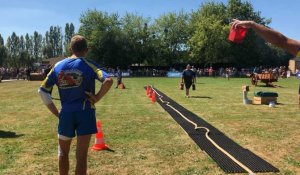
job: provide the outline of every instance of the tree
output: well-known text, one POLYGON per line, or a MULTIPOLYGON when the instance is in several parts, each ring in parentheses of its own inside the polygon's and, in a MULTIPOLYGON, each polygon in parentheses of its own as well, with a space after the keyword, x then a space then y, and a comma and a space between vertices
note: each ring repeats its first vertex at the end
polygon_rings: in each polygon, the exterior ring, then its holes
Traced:
POLYGON ((187 27, 189 23, 190 16, 182 11, 178 13, 169 13, 161 16, 155 20, 154 27, 155 35, 159 41, 159 53, 161 59, 165 61, 164 65, 168 65, 176 63, 181 63, 187 61, 187 53, 188 49, 187 42, 190 37, 190 32, 187 27))
POLYGON ((14 31, 10 37, 8 37, 7 43, 8 59, 8 64, 11 66, 18 67, 19 59, 19 55, 20 51, 19 44, 20 40, 18 36, 17 36, 15 32, 14 31))
POLYGON ((62 38, 61 27, 57 26, 51 26, 48 35, 49 33, 49 40, 48 45, 50 45, 52 50, 52 54, 50 55, 51 57, 49 58, 54 57, 61 56, 62 54, 63 49, 62 38))
POLYGON ((25 49, 28 54, 33 57, 33 42, 31 38, 28 33, 25 35, 25 49))
POLYGON ((0 66, 3 66, 5 62, 7 54, 6 56, 6 49, 4 44, 4 40, 2 36, 1 35, 0 33, 0 66))
POLYGON ((65 29, 64 42, 64 51, 65 55, 69 55, 70 54, 69 51, 69 46, 71 39, 75 32, 75 28, 73 24, 72 23, 68 24, 70 23, 66 23, 65 29))
POLYGON ((26 61, 24 62, 26 62, 26 66, 32 66, 32 65, 34 62, 34 48, 33 37, 31 36, 27 33, 25 36, 25 46, 26 58, 25 56, 26 61))
POLYGON ((43 41, 43 48, 42 53, 43 51, 43 56, 46 58, 53 58, 53 48, 50 42, 50 39, 49 32, 48 30, 45 34, 45 37, 43 41))
MULTIPOLYGON (((42 52, 45 58, 51 58, 61 56, 63 55, 63 37, 61 31, 61 27, 57 26, 51 26, 49 30, 50 31, 47 31, 45 35, 45 39, 43 41, 43 47, 42 52)), ((42 43, 42 40, 41 41, 42 43)))
POLYGON ((4 46, 4 40, 1 34, 0 35, 0 46, 4 46))
POLYGON ((42 58, 42 35, 41 35, 36 31, 35 30, 33 37, 33 51, 34 59, 36 62, 40 62, 42 58))
MULTIPOLYGON (((271 50, 269 46, 259 37, 252 30, 248 30, 247 35, 245 39, 242 44, 237 45, 232 43, 229 52, 232 64, 248 66, 261 65, 265 65, 269 62, 269 58, 273 55, 271 50)), ((228 19, 252 20, 263 25, 268 25, 271 21, 261 17, 261 13, 258 11, 254 11, 252 4, 249 2, 243 2, 240 0, 229 0, 227 8, 227 13, 228 19)))
POLYGON ((226 6, 222 3, 209 2, 202 5, 198 11, 192 13, 192 18, 190 22, 190 27, 193 32, 191 37, 188 42, 190 50, 190 55, 193 61, 199 63, 206 63, 204 64, 211 63, 209 64, 215 63, 226 62, 226 56, 227 58, 226 52, 230 46, 226 38, 229 29, 226 17, 226 6))
POLYGON ((19 49, 19 53, 20 51, 19 58, 19 66, 23 66, 26 65, 26 60, 25 56, 27 52, 26 53, 25 47, 26 49, 25 44, 25 40, 23 35, 20 36, 19 49))
POLYGON ((149 45, 148 38, 148 25, 150 21, 150 19, 148 18, 144 18, 140 16, 134 14, 126 13, 126 15, 121 19, 122 27, 122 32, 124 36, 124 42, 123 49, 125 53, 127 59, 127 64, 129 65, 132 63, 142 64, 143 63, 144 65, 147 59, 146 56, 149 56, 149 52, 147 55, 146 51, 149 45))
POLYGON ((279 54, 274 54, 274 50, 251 30, 248 30, 246 37, 243 42, 244 43, 238 44, 232 43, 228 41, 227 37, 229 33, 229 26, 230 20, 235 18, 243 20, 253 20, 264 25, 268 25, 270 21, 260 16, 260 12, 255 12, 250 2, 243 2, 240 0, 229 0, 227 7, 222 3, 209 2, 202 4, 198 11, 192 13, 192 17, 189 25, 192 31, 192 37, 188 40, 188 45, 190 49, 190 55, 193 60, 197 62, 206 64, 225 63, 232 65, 241 67, 243 66, 266 65, 270 65, 270 57, 279 60, 279 54))
POLYGON ((125 62, 123 51, 123 47, 122 44, 124 40, 122 35, 120 22, 117 14, 113 14, 109 15, 105 13, 94 10, 89 10, 83 14, 80 19, 81 25, 79 32, 82 35, 86 37, 89 42, 90 53, 86 56, 93 59, 99 63, 108 66, 124 64, 125 62))

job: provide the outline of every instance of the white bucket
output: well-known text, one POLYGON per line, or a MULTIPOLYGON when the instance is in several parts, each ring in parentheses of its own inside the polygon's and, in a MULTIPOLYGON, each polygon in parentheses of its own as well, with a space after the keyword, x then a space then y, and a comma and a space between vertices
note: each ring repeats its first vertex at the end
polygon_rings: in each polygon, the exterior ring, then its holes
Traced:
POLYGON ((270 101, 269 103, 269 107, 275 107, 275 102, 274 101, 270 101))

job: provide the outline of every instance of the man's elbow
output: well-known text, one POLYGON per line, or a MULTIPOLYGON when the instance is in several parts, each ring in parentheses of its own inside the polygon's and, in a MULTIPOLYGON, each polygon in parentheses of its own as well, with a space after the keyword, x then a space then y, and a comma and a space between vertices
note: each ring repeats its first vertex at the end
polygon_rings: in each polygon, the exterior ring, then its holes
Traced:
POLYGON ((40 88, 38 89, 38 93, 39 93, 42 100, 45 105, 47 106, 52 103, 53 103, 51 96, 49 93, 45 92, 40 88))
POLYGON ((113 79, 109 77, 110 78, 106 78, 105 81, 108 85, 112 85, 113 83, 113 79))

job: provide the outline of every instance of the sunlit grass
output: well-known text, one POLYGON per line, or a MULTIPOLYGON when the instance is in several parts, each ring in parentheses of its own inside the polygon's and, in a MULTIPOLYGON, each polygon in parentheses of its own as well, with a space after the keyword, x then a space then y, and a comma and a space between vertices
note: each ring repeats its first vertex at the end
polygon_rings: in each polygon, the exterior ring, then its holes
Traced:
MULTIPOLYGON (((180 127, 157 103, 152 104, 143 87, 147 85, 152 85, 223 132, 228 136, 245 148, 249 149, 281 170, 279 174, 288 174, 295 175, 300 174, 299 162, 300 158, 300 119, 297 95, 299 83, 297 79, 281 79, 276 84, 282 86, 281 88, 256 87, 250 86, 249 98, 252 99, 254 91, 273 91, 279 94, 278 100, 279 104, 274 108, 270 108, 266 105, 243 105, 241 85, 250 85, 250 79, 236 79, 210 78, 201 78, 197 80, 197 89, 190 94, 202 98, 184 98, 184 91, 179 90, 179 79, 173 78, 124 78, 126 89, 122 90, 112 88, 105 98, 97 104, 97 118, 101 120, 105 141, 116 152, 89 152, 89 174, 95 175, 102 174, 206 174, 212 175, 225 174, 209 156, 202 151, 198 147, 186 134, 180 127)), ((57 119, 49 113, 42 103, 37 93, 40 82, 17 81, 0 83, 0 133, 4 132, 11 137, 0 136, 0 174, 57 174, 57 119)), ((72 175, 74 170, 75 158, 75 139, 70 154, 72 175)), ((58 97, 56 89, 53 96, 58 97)), ((54 102, 59 106, 59 101, 54 102)))

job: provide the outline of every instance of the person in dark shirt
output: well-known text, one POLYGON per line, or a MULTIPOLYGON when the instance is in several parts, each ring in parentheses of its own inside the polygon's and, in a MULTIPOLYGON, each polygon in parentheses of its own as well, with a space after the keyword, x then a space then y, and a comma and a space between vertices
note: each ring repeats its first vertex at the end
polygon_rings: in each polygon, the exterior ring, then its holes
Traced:
POLYGON ((26 77, 27 81, 31 81, 31 68, 26 68, 25 73, 26 71, 26 77))
POLYGON ((46 69, 45 69, 43 74, 45 78, 46 76, 47 78, 48 73, 49 73, 53 66, 49 64, 50 65, 47 65, 46 69))
POLYGON ((123 84, 123 88, 125 88, 124 84, 122 82, 122 73, 119 67, 117 67, 116 78, 117 76, 117 86, 114 88, 119 88, 117 87, 121 84, 123 84))
POLYGON ((191 86, 191 85, 195 83, 195 72, 191 70, 191 66, 189 64, 185 67, 187 68, 183 71, 182 76, 181 83, 185 85, 186 93, 186 97, 189 97, 189 90, 191 86))
MULTIPOLYGON (((298 90, 299 104, 299 108, 300 106, 300 84, 298 90)), ((298 79, 300 79, 300 71, 297 71, 296 74, 298 79)))

